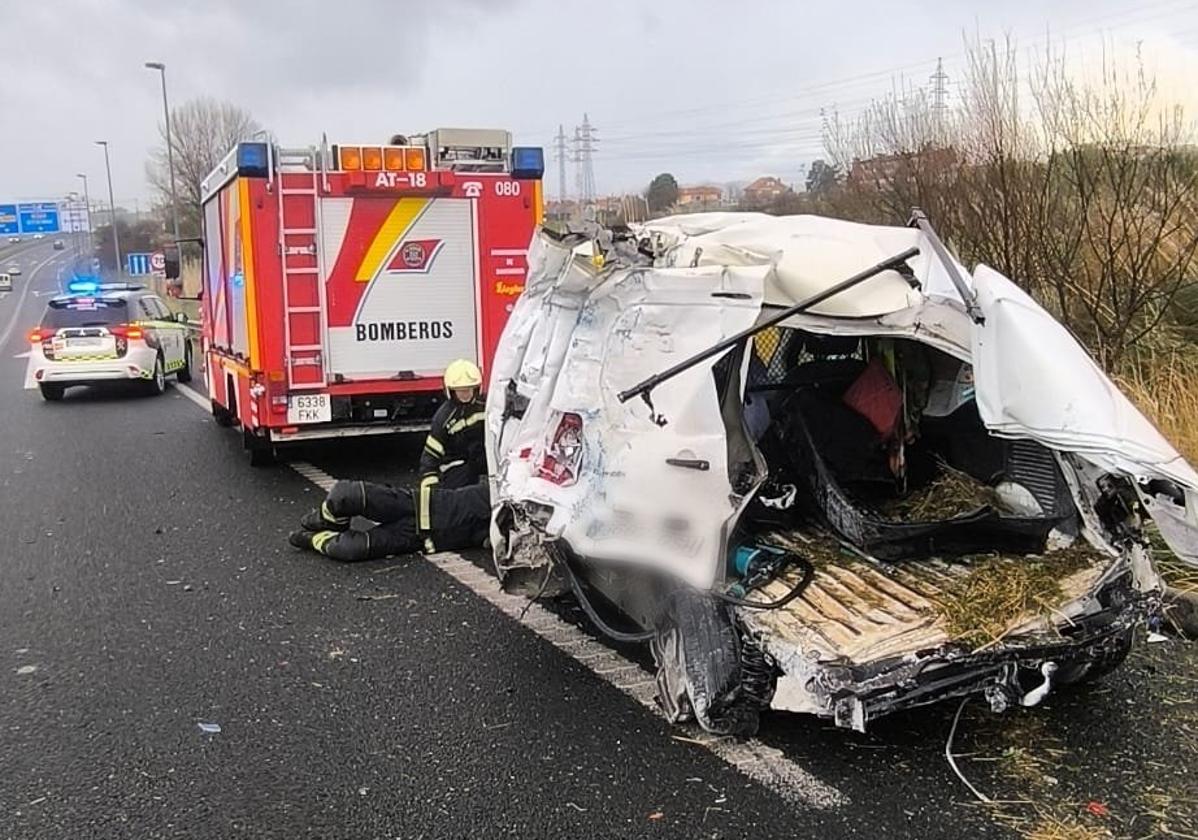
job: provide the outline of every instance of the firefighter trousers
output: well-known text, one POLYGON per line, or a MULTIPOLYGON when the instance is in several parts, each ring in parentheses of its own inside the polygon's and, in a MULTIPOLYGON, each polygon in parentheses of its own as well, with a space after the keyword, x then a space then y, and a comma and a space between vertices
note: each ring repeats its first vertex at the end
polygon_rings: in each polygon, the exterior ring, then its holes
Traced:
POLYGON ((339 561, 352 562, 418 552, 424 545, 417 532, 414 501, 410 491, 364 481, 338 481, 329 493, 322 508, 327 519, 347 521, 357 515, 379 523, 365 530, 325 531, 314 536, 312 545, 317 551, 339 561))

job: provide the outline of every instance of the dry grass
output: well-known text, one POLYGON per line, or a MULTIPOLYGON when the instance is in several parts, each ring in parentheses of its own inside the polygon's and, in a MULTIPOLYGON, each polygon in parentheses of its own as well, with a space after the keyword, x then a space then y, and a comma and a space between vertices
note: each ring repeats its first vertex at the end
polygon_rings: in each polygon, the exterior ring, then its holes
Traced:
POLYGON ((956 641, 976 647, 1000 639, 1010 626, 1025 616, 1050 613, 1059 606, 1063 597, 1060 582, 1072 573, 1100 562, 1107 562, 1109 558, 1080 539, 1068 548, 1013 563, 1009 558, 993 557, 974 558, 969 572, 941 600, 941 616, 946 632, 956 641))
POLYGON ((994 489, 968 475, 941 462, 939 472, 933 481, 905 497, 886 503, 880 511, 888 520, 902 522, 917 522, 940 521, 971 513, 984 506, 1002 510, 1001 498, 994 489))
MULTIPOLYGON (((1191 464, 1198 464, 1198 357, 1191 344, 1179 344, 1168 350, 1151 350, 1140 353, 1127 373, 1117 377, 1117 382, 1127 395, 1191 464)), ((1154 551, 1156 565, 1162 576, 1171 587, 1186 592, 1198 592, 1198 570, 1181 562, 1166 548, 1161 550, 1154 551)))
POLYGON ((1190 463, 1198 463, 1198 356, 1190 344, 1181 349, 1143 354, 1132 369, 1116 378, 1118 383, 1125 393, 1190 463))
POLYGON ((1114 836, 1108 829, 1099 827, 1089 826, 1072 817, 1059 817, 1049 814, 1042 814, 1024 835, 1029 840, 1105 840, 1114 836))
POLYGON ((1198 594, 1198 568, 1188 565, 1177 558, 1170 552, 1156 554, 1155 565, 1158 571, 1169 586, 1175 590, 1192 594, 1198 594))

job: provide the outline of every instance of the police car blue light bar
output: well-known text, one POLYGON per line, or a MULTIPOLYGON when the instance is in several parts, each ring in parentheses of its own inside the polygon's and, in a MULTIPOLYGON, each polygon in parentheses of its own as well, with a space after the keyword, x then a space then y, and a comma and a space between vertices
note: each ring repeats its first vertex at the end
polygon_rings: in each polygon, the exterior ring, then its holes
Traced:
POLYGON ((92 278, 76 278, 68 283, 67 289, 70 293, 77 294, 88 294, 93 293, 99 290, 100 285, 98 281, 92 278))

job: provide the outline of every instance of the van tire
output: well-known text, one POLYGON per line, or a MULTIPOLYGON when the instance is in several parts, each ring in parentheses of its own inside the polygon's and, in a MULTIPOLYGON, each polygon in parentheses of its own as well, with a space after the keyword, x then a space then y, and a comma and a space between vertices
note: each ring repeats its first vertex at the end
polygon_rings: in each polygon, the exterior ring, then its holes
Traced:
POLYGON ((43 399, 47 401, 60 401, 64 398, 65 392, 65 386, 58 384, 53 384, 41 383, 39 387, 43 399))

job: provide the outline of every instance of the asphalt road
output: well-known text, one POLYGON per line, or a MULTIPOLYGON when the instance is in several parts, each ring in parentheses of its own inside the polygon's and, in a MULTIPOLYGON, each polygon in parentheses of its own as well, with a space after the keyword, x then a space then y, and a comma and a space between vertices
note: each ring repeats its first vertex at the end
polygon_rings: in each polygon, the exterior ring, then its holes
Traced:
MULTIPOLYGON (((943 759, 955 706, 935 707, 883 720, 864 736, 798 715, 769 716, 760 739, 803 775, 793 786, 763 784, 652 711, 428 561, 417 557, 344 567, 288 548, 284 537, 321 492, 291 467, 251 470, 234 436, 173 387, 161 398, 82 390, 53 405, 22 389, 24 338, 56 284, 59 261, 47 243, 22 255, 30 264, 0 311, 0 489, 0 663, 0 838, 589 837, 884 838, 1009 837, 1066 826, 1130 837, 1198 836, 1198 786, 1190 772, 1198 756, 1198 654, 1178 640, 1140 646, 1124 669, 1091 690, 1054 695, 1041 708, 995 717, 973 703, 964 711, 954 745, 962 771, 988 796, 1017 804, 981 806, 943 759), (833 803, 806 795, 812 786, 835 792, 833 803)), ((399 439, 314 447, 295 456, 334 476, 408 482, 420 441, 399 439)), ((568 602, 551 612, 581 625, 568 602)))

